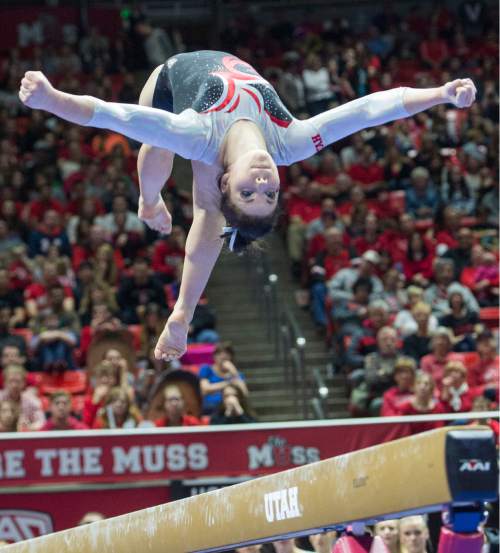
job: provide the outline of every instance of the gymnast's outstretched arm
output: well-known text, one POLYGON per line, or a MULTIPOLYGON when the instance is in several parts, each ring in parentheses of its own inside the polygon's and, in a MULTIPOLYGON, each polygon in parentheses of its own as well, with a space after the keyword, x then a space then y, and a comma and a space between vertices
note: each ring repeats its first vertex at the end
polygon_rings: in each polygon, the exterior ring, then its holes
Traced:
POLYGON ((107 129, 120 133, 134 140, 157 147, 167 149, 188 159, 200 159, 207 146, 210 135, 209 123, 207 119, 200 116, 193 110, 186 110, 178 115, 150 107, 131 104, 123 104, 103 101, 95 97, 70 94, 55 89, 40 71, 28 71, 22 80, 19 95, 22 102, 29 107, 48 111, 68 121, 81 125, 107 129))
POLYGON ((475 99, 476 89, 471 79, 457 79, 440 87, 425 89, 417 89, 406 87, 397 88, 368 95, 322 113, 305 121, 294 121, 286 137, 289 162, 292 163, 307 158, 328 145, 360 130, 410 116, 440 104, 451 103, 460 108, 469 107, 475 99))
POLYGON ((185 352, 186 348, 188 330, 196 307, 203 292, 222 248, 224 241, 220 237, 225 220, 220 210, 220 194, 216 184, 219 171, 216 167, 210 166, 195 160, 192 164, 193 172, 193 221, 187 237, 181 283, 178 299, 162 333, 159 338, 154 352, 157 359, 170 359, 179 357, 185 352))

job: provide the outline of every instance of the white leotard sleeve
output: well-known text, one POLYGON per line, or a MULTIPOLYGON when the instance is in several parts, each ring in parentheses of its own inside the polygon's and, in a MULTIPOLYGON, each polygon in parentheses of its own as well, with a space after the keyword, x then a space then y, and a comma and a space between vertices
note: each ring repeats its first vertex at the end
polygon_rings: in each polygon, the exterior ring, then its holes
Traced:
POLYGON ((201 117, 196 111, 189 109, 177 114, 154 108, 137 105, 108 102, 93 98, 96 103, 93 116, 86 126, 108 129, 117 132, 137 141, 161 148, 167 149, 187 159, 196 160, 201 159, 210 141, 211 131, 210 119, 201 117))
POLYGON ((322 113, 309 119, 302 121, 296 120, 287 130, 285 138, 288 164, 305 159, 315 154, 328 145, 360 130, 410 116, 404 106, 403 97, 405 87, 401 87, 368 95, 322 113))

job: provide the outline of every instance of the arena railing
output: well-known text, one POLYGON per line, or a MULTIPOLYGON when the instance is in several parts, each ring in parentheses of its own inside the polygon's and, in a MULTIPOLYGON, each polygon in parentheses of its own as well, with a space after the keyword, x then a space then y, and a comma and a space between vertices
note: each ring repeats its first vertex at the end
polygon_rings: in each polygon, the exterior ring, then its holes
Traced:
POLYGON ((251 277, 253 298, 259 307, 259 315, 266 319, 268 341, 274 345, 275 359, 283 368, 284 380, 292 389, 294 407, 297 413, 301 412, 304 419, 309 417, 311 407, 308 396, 309 384, 306 363, 306 348, 307 342, 297 321, 287 302, 282 299, 278 291, 279 278, 275 273, 271 272, 269 260, 265 252, 261 251, 247 257, 246 261, 248 270, 251 277))

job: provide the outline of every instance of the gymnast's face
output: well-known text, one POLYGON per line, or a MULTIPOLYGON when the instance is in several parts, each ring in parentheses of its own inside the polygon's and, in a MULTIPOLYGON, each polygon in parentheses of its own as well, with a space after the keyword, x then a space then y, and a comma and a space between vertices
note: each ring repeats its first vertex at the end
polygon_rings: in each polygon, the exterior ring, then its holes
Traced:
POLYGON ((263 150, 251 150, 240 157, 228 167, 221 180, 221 191, 229 193, 232 203, 246 214, 251 216, 264 217, 269 215, 275 210, 278 199, 280 184, 278 172, 276 165, 267 151, 263 150))

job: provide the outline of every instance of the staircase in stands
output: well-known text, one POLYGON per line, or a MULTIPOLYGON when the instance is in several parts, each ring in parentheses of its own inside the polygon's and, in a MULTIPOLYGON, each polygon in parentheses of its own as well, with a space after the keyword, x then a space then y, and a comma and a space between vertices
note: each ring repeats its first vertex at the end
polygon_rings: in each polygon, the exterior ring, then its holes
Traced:
MULTIPOLYGON (((267 326, 253 297, 248 272, 248 265, 243 258, 225 251, 221 256, 211 277, 207 290, 207 296, 217 315, 217 328, 223 340, 231 340, 236 352, 236 365, 245 375, 250 391, 251 403, 261 422, 303 420, 303 410, 295 408, 291 388, 285 381, 282 366, 275 360, 274 345, 267 337, 267 326)), ((327 368, 332 359, 326 347, 324 338, 318 335, 309 313, 296 305, 294 294, 297 286, 290 276, 290 264, 281 238, 275 234, 266 241, 271 271, 278 276, 279 302, 287 301, 301 329, 306 342, 306 361, 308 377, 309 397, 317 393, 317 387, 312 378, 313 369, 319 369, 329 390, 329 394, 324 404, 326 415, 330 418, 348 417, 345 378, 338 375, 332 376, 327 368)), ((311 411, 308 418, 314 418, 311 411)))

